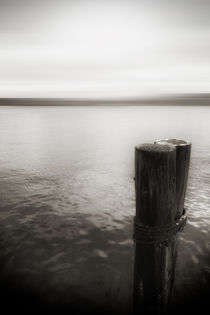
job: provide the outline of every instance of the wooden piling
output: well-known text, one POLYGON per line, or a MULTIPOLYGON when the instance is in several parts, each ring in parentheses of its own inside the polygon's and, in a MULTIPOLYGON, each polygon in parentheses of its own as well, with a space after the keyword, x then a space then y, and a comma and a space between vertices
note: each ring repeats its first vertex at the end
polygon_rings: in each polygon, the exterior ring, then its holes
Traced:
POLYGON ((167 225, 173 222, 174 218, 175 203, 176 179, 176 150, 173 145, 145 144, 136 147, 135 152, 135 179, 136 201, 136 218, 139 223, 151 226, 162 226, 167 225))
MULTIPOLYGON (((177 158, 177 147, 172 143, 163 141, 153 144, 143 144, 135 148, 135 180, 136 202, 136 215, 134 225, 135 251, 134 282, 134 314, 165 314, 171 297, 174 279, 177 249, 178 232, 184 223, 186 218, 183 214, 184 193, 176 193, 177 181, 177 176, 187 180, 186 171, 184 177, 181 173, 181 169, 188 164, 183 162, 179 170, 177 172, 177 162, 184 157, 181 150, 177 158), (178 202, 177 198, 183 199, 178 202), (182 212, 179 210, 182 206, 182 212)), ((186 191, 186 183, 180 187, 186 191)))
POLYGON ((177 218, 179 218, 182 214, 184 206, 184 202, 186 193, 187 184, 189 169, 190 160, 191 148, 191 143, 187 141, 175 139, 161 139, 163 140, 159 140, 155 141, 155 144, 172 144, 175 146, 176 150, 176 194, 177 214, 177 218))

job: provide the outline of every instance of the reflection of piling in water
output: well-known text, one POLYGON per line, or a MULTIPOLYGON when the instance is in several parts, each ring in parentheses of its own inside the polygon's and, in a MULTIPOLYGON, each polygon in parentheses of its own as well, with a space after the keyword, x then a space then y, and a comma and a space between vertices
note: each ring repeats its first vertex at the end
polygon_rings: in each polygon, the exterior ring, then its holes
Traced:
POLYGON ((158 314, 165 313, 171 297, 175 273, 178 233, 184 225, 186 221, 186 214, 183 208, 186 189, 190 155, 190 144, 181 142, 177 140, 162 140, 154 144, 146 144, 136 147, 135 154, 135 178, 136 200, 136 215, 134 223, 134 235, 136 243, 135 252, 134 285, 134 313, 158 314))

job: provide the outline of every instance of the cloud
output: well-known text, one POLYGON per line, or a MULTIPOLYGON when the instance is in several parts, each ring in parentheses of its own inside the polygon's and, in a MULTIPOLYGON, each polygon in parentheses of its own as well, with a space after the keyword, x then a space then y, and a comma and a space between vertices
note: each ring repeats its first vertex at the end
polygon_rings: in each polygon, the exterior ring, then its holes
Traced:
POLYGON ((210 65, 209 43, 210 27, 209 11, 210 13, 210 1, 153 0, 149 1, 123 0, 119 1, 63 0, 58 1, 52 0, 38 1, 26 0, 0 0, 0 95, 20 90, 22 94, 25 89, 20 87, 26 85, 28 91, 32 90, 34 95, 46 87, 46 94, 50 86, 66 91, 71 96, 73 92, 78 94, 92 91, 99 94, 108 89, 109 93, 129 93, 135 91, 152 90, 160 87, 160 83, 167 85, 168 80, 177 84, 171 84, 171 89, 176 86, 188 86, 193 79, 193 90, 197 79, 197 88, 200 89, 200 80, 206 84, 210 81, 209 71, 210 65))

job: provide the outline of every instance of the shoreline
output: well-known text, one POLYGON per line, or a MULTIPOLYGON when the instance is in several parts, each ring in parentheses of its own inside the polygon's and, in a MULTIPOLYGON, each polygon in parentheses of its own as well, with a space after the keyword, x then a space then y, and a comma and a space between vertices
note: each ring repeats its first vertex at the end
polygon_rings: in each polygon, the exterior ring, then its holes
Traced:
POLYGON ((116 105, 123 106, 133 106, 131 105, 140 106, 150 105, 153 106, 161 106, 159 105, 168 106, 210 106, 210 93, 201 93, 199 94, 182 94, 166 95, 154 97, 136 98, 129 98, 107 99, 109 98, 104 99, 76 98, 0 98, 0 106, 105 106, 103 105, 110 106, 116 105))

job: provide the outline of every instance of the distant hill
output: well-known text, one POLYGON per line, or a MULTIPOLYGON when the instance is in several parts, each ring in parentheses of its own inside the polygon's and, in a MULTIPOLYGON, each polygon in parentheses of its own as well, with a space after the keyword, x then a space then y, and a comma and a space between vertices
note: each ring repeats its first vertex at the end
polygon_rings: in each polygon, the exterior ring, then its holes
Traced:
POLYGON ((137 98, 133 98, 111 99, 106 98, 102 99, 93 99, 77 98, 73 99, 69 98, 0 98, 0 106, 76 106, 85 106, 116 105, 175 105, 180 106, 184 105, 191 106, 210 106, 210 93, 200 93, 198 94, 173 94, 167 95, 137 98))

